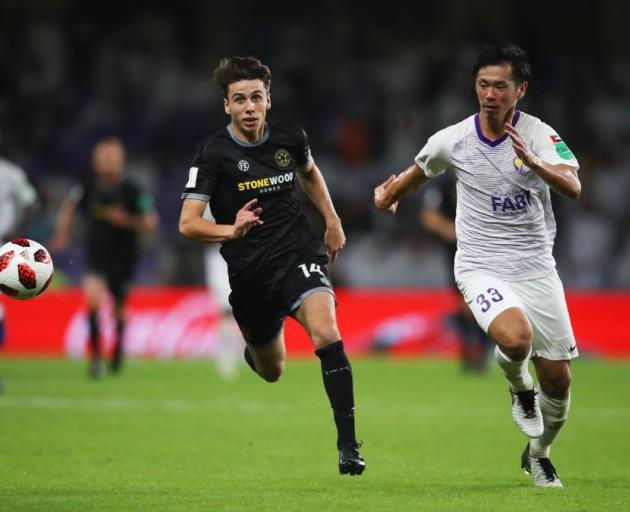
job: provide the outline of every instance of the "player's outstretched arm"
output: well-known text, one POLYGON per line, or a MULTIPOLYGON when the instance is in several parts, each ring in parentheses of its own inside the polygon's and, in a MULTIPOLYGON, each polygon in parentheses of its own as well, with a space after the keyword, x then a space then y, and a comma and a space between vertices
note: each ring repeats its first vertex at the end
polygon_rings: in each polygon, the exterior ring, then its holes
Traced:
POLYGON ((533 153, 516 128, 506 123, 505 129, 512 142, 515 152, 520 159, 543 179, 554 191, 571 199, 578 199, 581 192, 581 184, 577 174, 577 168, 563 164, 549 164, 533 153))
POLYGON ((137 231, 152 232, 156 230, 159 224, 159 217, 156 212, 152 211, 138 214, 128 212, 121 205, 113 205, 105 209, 103 216, 104 220, 117 227, 137 231))
POLYGON ((419 213, 418 219, 421 226, 431 233, 435 234, 448 243, 456 243, 456 230, 454 220, 450 218, 436 208, 424 207, 419 213))
POLYGON ((309 165, 298 174, 298 179, 303 190, 325 219, 326 229, 324 236, 324 240, 327 250, 327 254, 330 262, 334 262, 339 252, 345 247, 346 239, 341 222, 336 212, 328 191, 325 181, 321 172, 315 163, 312 160, 309 165))
POLYGON ((375 188, 374 193, 374 202, 376 207, 384 212, 392 214, 396 213, 398 205, 398 201, 410 192, 414 190, 427 181, 427 177, 424 172, 418 165, 414 163, 399 175, 392 175, 384 182, 375 188))
POLYGON ((183 203, 180 217, 179 226, 180 233, 186 238, 199 240, 206 242, 224 242, 234 240, 243 237, 249 232, 252 227, 264 224, 260 217, 262 211, 262 207, 256 207, 257 199, 253 199, 246 203, 237 213, 234 225, 218 224, 202 218, 207 202, 194 199, 185 199, 183 203))
POLYGON ((59 251, 63 251, 68 245, 72 223, 77 209, 77 202, 72 198, 68 197, 63 202, 57 218, 55 229, 52 237, 47 245, 50 251, 54 253, 59 251))

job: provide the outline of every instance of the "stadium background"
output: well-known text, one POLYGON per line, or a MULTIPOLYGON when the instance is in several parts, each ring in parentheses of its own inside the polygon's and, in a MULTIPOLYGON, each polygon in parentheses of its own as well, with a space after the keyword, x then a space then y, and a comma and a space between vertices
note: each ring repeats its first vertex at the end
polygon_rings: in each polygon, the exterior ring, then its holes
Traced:
MULTIPOLYGON (((162 219, 160 233, 145 242, 138 287, 131 296, 128 346, 133 359, 120 376, 89 382, 83 359, 86 325, 79 283, 83 267, 80 228, 70 251, 56 255, 56 286, 34 301, 19 302, 0 297, 7 308, 8 340, 0 354, 4 392, 0 397, 0 511, 106 510, 365 511, 532 511, 624 511, 628 510, 629 392, 630 237, 628 233, 630 178, 625 151, 630 144, 630 46, 627 41, 628 2, 446 0, 429 3, 314 2, 108 2, 0 0, 0 118, 6 142, 2 152, 23 166, 38 189, 40 202, 23 235, 47 243, 61 200, 71 184, 88 173, 90 146, 101 134, 119 134, 129 147, 128 173, 152 190, 162 219), (522 108, 554 125, 580 159, 583 195, 577 203, 553 196, 559 230, 556 249, 559 271, 566 286, 581 354, 575 364, 571 416, 552 454, 566 488, 555 494, 536 490, 517 467, 525 440, 511 420, 505 382, 496 367, 483 378, 462 374, 455 358, 457 341, 444 322, 456 302, 448 286, 450 269, 439 244, 417 227, 418 194, 407 200, 394 220, 373 211, 371 187, 389 173, 406 166, 429 134, 476 111, 470 68, 481 44, 510 39, 530 50, 535 74, 522 108), (222 55, 255 54, 271 65, 274 75, 272 120, 292 119, 304 125, 348 233, 349 245, 332 269, 339 292, 339 323, 353 352, 358 428, 369 469, 359 480, 337 476, 333 428, 315 357, 293 323, 288 323, 289 362, 282 380, 270 387, 243 366, 234 380, 224 380, 206 358, 214 356, 217 307, 204 289, 200 244, 184 241, 177 232, 179 197, 196 140, 228 123, 210 73, 222 55), (377 343, 397 354, 414 357, 364 357, 377 343), (73 358, 34 358, 63 353, 73 358)), ((114 326, 109 322, 104 333, 108 342, 114 326)))
MULTIPOLYGON (((269 64, 274 72, 272 121, 293 120, 305 126, 315 157, 324 173, 350 242, 332 270, 337 288, 430 290, 447 287, 452 270, 440 243, 417 226, 421 192, 404 202, 396 218, 380 215, 372 206, 372 188, 389 173, 406 167, 429 134, 470 114, 476 107, 470 71, 477 50, 485 43, 512 39, 527 49, 532 57, 534 76, 522 108, 554 126, 580 159, 583 194, 578 203, 553 195, 559 229, 555 253, 565 288, 582 296, 589 290, 610 290, 612 303, 597 306, 607 317, 601 342, 628 346, 623 320, 612 314, 630 289, 629 173, 624 151, 630 143, 630 50, 623 33, 628 6, 607 2, 502 3, 453 1, 381 11, 376 7, 342 2, 299 8, 283 3, 179 2, 175 5, 149 2, 109 2, 95 7, 78 1, 39 2, 3 0, 0 22, 0 118, 5 132, 5 153, 24 167, 39 191, 40 202, 23 235, 45 242, 49 239, 57 210, 70 185, 88 174, 91 143, 104 134, 118 134, 128 146, 128 174, 148 188, 156 199, 162 223, 158 235, 145 241, 137 282, 148 287, 200 286, 204 281, 200 244, 183 240, 177 229, 181 190, 196 141, 227 123, 219 90, 211 81, 211 72, 221 55, 253 53, 269 64)), ((397 313, 394 327, 376 325, 373 330, 401 331, 399 339, 446 310, 425 294, 421 302, 397 313), (426 312, 425 317, 413 317, 419 306, 426 312)), ((84 265, 80 225, 70 250, 56 256, 56 289, 79 284, 84 265)), ((28 346, 29 333, 22 331, 18 346, 14 328, 9 330, 9 352, 28 346)), ((349 305, 340 314, 362 315, 360 306, 349 305)), ((577 330, 579 340, 590 342, 594 335, 577 330)), ((312 208, 309 212, 315 229, 322 229, 312 208)), ((80 315, 80 299, 67 304, 80 315)), ((213 323, 214 306, 210 303, 206 322, 213 323)), ((440 351, 450 353, 454 347, 446 343, 440 351)), ((22 305, 10 323, 17 325, 22 305)))

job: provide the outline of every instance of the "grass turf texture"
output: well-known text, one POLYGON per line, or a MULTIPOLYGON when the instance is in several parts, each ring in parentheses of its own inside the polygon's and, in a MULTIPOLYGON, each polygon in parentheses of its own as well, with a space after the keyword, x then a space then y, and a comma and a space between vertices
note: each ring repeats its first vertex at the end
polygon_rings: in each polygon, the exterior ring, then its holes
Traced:
POLYGON ((209 362, 130 362, 122 375, 95 382, 87 379, 85 363, 56 360, 0 360, 5 389, 0 398, 0 511, 100 510, 236 510, 435 511, 629 510, 630 438, 630 364, 580 361, 574 364, 573 405, 569 422, 551 453, 566 489, 535 489, 518 465, 526 440, 511 420, 508 390, 497 368, 486 378, 461 375, 455 362, 370 360, 354 361, 358 430, 368 467, 361 477, 338 476, 334 428, 316 360, 289 361, 284 378, 272 386, 255 377, 244 365, 234 382, 221 381, 209 362))

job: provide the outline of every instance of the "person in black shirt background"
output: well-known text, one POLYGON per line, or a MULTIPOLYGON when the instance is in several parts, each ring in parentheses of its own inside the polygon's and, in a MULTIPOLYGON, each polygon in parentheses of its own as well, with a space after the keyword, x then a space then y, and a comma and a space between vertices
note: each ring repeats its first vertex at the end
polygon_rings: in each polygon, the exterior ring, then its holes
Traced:
POLYGON ((61 251, 67 246, 73 218, 78 209, 86 217, 87 261, 83 283, 89 311, 89 336, 91 352, 90 376, 101 377, 105 369, 99 340, 100 336, 97 312, 105 293, 109 290, 114 300, 114 309, 116 320, 116 339, 109 369, 114 373, 120 370, 123 360, 124 304, 133 279, 138 252, 139 232, 144 231, 154 231, 159 222, 151 197, 123 175, 126 157, 123 142, 115 137, 105 137, 94 145, 92 163, 94 174, 85 184, 74 186, 62 205, 54 235, 49 245, 52 251, 61 251))
POLYGON ((339 469, 341 474, 361 474, 365 467, 355 435, 353 383, 352 369, 343 347, 336 320, 334 293, 328 277, 326 263, 334 261, 345 244, 345 235, 322 175, 312 158, 306 134, 299 126, 287 124, 272 125, 266 124, 266 115, 271 105, 271 73, 268 67, 253 57, 231 57, 222 59, 214 74, 215 81, 223 88, 225 113, 232 119, 228 126, 207 138, 198 145, 185 187, 179 227, 183 237, 222 244, 221 253, 227 262, 231 289, 230 301, 237 322, 246 341, 245 358, 252 369, 267 382, 276 382, 284 370, 285 350, 283 327, 286 316, 290 315, 302 325, 313 342, 321 362, 324 385, 332 407, 338 435, 339 469), (296 180, 325 219, 324 249, 309 228, 295 191, 296 180), (202 218, 208 201, 215 223, 202 218))
MULTIPOLYGON (((449 173, 435 179, 425 191, 419 215, 419 222, 424 229, 438 237, 445 246, 450 268, 454 263, 455 255, 457 248, 455 226, 456 205, 457 203, 455 178, 449 173)), ((458 296, 458 304, 457 311, 451 315, 449 319, 458 333, 461 343, 460 361, 464 372, 472 372, 481 374, 487 371, 489 358, 494 347, 494 343, 490 338, 478 325, 470 309, 459 292, 453 275, 451 272, 451 285, 458 296)))

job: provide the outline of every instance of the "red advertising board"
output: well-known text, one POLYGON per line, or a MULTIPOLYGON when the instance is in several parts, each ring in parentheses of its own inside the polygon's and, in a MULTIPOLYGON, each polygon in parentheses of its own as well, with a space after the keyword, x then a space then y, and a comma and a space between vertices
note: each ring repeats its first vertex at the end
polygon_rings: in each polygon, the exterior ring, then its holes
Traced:
MULTIPOLYGON (((458 347, 457 333, 449 326, 449 315, 456 308, 457 298, 451 290, 404 291, 400 290, 338 290, 338 322, 347 350, 355 354, 367 354, 374 351, 385 351, 399 355, 425 355, 448 356, 456 354, 458 347)), ((125 342, 129 356, 155 358, 186 358, 213 357, 217 346, 217 305, 213 297, 203 288, 143 288, 134 290, 130 297, 125 342)), ((3 353, 9 355, 22 355, 82 357, 86 352, 87 326, 83 297, 79 289, 52 290, 33 300, 23 301, 0 298, 6 309, 6 340, 3 353)), ((606 357, 630 357, 630 333, 627 320, 630 309, 630 292, 572 292, 567 297, 573 325, 580 352, 606 357)), ((285 333, 288 356, 302 356, 313 353, 311 344, 299 325, 289 318, 285 333)), ((99 313, 103 323, 102 336, 106 348, 111 346, 115 329, 109 304, 99 313)))

